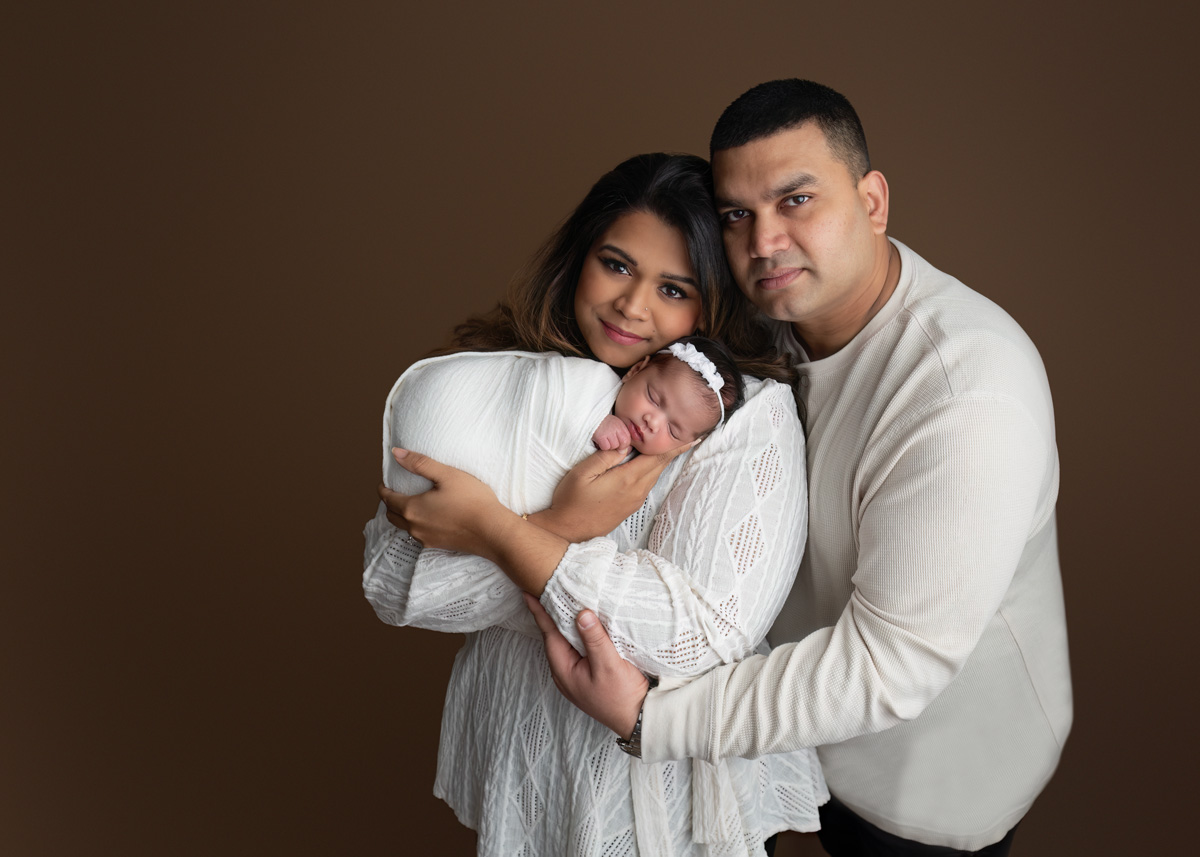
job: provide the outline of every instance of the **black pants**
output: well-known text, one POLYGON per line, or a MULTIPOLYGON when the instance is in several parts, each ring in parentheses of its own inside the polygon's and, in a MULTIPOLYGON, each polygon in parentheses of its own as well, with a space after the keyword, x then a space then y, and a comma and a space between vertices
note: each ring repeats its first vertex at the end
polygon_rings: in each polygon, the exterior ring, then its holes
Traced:
POLYGON ((984 857, 1007 857, 1017 828, 1011 829, 1002 840, 977 851, 965 851, 942 846, 928 845, 888 833, 860 817, 834 797, 820 809, 821 828, 818 833, 822 846, 831 857, 960 857, 964 855, 980 855, 984 857))

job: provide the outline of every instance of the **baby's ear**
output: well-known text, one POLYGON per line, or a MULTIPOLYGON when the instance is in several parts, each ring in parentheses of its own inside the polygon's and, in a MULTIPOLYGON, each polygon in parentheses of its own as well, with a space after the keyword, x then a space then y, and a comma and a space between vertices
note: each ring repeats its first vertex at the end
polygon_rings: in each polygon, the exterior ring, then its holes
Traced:
POLYGON ((636 375, 648 365, 651 359, 652 355, 647 355, 627 369, 626 373, 622 377, 621 382, 623 383, 636 375))

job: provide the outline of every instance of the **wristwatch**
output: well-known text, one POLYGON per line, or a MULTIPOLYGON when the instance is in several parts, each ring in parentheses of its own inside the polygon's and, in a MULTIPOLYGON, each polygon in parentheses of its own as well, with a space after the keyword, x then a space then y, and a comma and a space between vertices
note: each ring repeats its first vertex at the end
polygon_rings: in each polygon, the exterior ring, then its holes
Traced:
MULTIPOLYGON (((643 697, 643 702, 638 714, 633 730, 628 740, 618 737, 616 741, 617 746, 626 753, 638 759, 642 758, 641 734, 642 730, 642 721, 645 701, 643 697)), ((655 689, 659 683, 659 679, 655 676, 646 676, 648 681, 649 689, 655 689)))
POLYGON ((619 748, 626 753, 638 759, 642 759, 641 733, 642 729, 642 719, 644 706, 643 702, 643 709, 639 709, 638 716, 631 734, 628 740, 618 737, 615 742, 619 748))

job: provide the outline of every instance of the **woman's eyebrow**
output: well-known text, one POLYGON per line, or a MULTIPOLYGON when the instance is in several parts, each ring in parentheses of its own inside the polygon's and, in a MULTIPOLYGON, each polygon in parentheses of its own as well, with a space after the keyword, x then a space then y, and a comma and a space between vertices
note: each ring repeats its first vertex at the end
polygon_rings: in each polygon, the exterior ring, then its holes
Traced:
MULTIPOLYGON (((606 250, 620 256, 631 266, 636 268, 638 265, 637 261, 625 251, 615 245, 609 244, 605 244, 598 249, 602 250, 606 250)), ((680 282, 690 285, 694 288, 698 288, 696 281, 691 277, 683 275, 663 272, 659 276, 663 279, 680 282)))
POLYGON ((610 244, 605 244, 600 247, 601 250, 607 250, 620 256, 630 265, 636 268, 638 264, 636 260, 626 252, 617 246, 610 244))
POLYGON ((661 278, 673 281, 681 282, 692 286, 697 287, 696 281, 692 278, 687 276, 675 274, 664 273, 659 274, 661 278))

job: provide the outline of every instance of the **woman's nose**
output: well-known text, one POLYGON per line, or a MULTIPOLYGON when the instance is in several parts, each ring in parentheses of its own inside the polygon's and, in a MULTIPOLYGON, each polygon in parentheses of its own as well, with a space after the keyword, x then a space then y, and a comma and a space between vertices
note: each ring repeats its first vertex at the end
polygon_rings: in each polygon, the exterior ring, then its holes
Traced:
POLYGON ((614 303, 618 311, 627 318, 634 320, 644 320, 649 317, 649 296, 644 288, 637 284, 631 284, 628 288, 619 295, 614 303))

